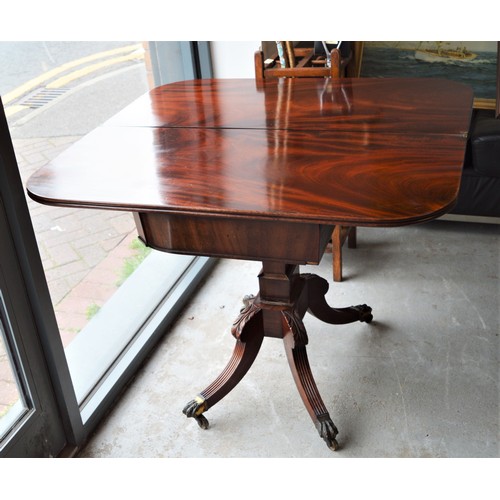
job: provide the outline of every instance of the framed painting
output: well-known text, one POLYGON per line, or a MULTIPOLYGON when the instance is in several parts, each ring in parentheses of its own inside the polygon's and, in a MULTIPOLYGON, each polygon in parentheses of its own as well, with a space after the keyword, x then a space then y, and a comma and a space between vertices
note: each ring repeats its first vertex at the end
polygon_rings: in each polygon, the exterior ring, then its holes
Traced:
POLYGON ((498 116, 498 110, 500 86, 498 82, 500 71, 498 67, 498 50, 499 42, 493 41, 480 42, 476 41, 463 42, 447 41, 417 41, 413 42, 401 41, 392 41, 388 42, 363 42, 362 49, 360 77, 425 77, 444 78, 458 81, 471 85, 474 90, 474 106, 478 108, 495 109, 498 116))

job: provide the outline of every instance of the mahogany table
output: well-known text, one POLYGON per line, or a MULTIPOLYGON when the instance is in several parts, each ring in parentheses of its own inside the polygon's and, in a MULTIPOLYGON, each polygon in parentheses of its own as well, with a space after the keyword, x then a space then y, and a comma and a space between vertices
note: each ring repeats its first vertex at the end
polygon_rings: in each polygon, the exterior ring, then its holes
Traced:
POLYGON ((31 177, 27 189, 33 200, 52 205, 132 211, 140 238, 150 247, 170 252, 263 261, 257 296, 247 296, 231 331, 237 343, 225 370, 182 410, 205 428, 209 426, 204 413, 237 385, 255 360, 264 336, 282 338, 294 380, 305 405, 319 433, 330 448, 337 449, 337 431, 319 393, 308 363, 306 348, 308 340, 302 319, 307 311, 328 324, 372 321, 371 307, 361 305, 338 309, 326 304, 327 281, 313 274, 299 274, 299 264, 319 264, 334 225, 363 226, 398 226, 426 221, 444 214, 453 206, 458 192, 472 104, 472 91, 462 84, 430 79, 334 79, 222 80, 215 79, 180 82, 156 88, 85 137, 31 177))

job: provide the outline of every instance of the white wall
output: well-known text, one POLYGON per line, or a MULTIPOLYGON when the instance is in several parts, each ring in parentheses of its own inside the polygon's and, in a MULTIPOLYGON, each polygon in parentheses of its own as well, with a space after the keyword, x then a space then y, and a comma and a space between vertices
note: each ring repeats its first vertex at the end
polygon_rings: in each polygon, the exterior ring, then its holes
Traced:
POLYGON ((254 61, 254 53, 260 48, 260 41, 210 41, 213 69, 215 78, 255 78, 254 61))

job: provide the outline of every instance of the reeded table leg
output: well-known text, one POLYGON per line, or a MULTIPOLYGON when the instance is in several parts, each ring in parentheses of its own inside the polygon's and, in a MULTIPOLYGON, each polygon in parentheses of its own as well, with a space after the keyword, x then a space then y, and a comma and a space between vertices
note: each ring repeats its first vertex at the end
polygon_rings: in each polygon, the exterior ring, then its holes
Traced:
POLYGON ((306 331, 301 319, 297 313, 283 312, 284 345, 288 361, 293 377, 302 400, 312 419, 322 439, 326 442, 328 447, 334 451, 338 449, 338 444, 335 438, 339 432, 331 419, 327 409, 323 402, 318 390, 310 368, 306 350, 306 346, 308 341, 306 331))
POLYGON ((329 286, 327 281, 314 274, 298 274, 298 266, 264 262, 263 272, 259 275, 260 293, 257 297, 251 296, 245 299, 245 305, 231 330, 237 341, 232 357, 224 370, 213 383, 187 404, 183 411, 186 416, 195 418, 201 428, 208 428, 208 422, 203 413, 219 401, 235 387, 247 372, 258 354, 264 336, 279 338, 283 339, 289 365, 300 395, 321 437, 333 451, 339 448, 336 439, 338 432, 321 398, 309 365, 306 349, 308 338, 302 319, 307 311, 326 323, 335 324, 344 324, 357 321, 369 323, 372 319, 371 308, 365 305, 354 306, 345 308, 331 308, 326 301, 325 296, 329 286))
POLYGON ((187 417, 195 418, 201 428, 208 429, 209 423, 203 413, 227 395, 241 380, 254 362, 262 344, 264 334, 262 326, 262 314, 260 308, 254 304, 254 298, 249 298, 246 303, 232 329, 232 333, 236 338, 236 344, 231 358, 222 373, 211 384, 184 407, 183 412, 187 417))

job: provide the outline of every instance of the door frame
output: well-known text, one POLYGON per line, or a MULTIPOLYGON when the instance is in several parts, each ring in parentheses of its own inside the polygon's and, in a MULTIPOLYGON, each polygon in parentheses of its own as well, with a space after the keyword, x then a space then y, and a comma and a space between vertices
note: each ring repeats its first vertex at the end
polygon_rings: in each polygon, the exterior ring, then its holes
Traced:
POLYGON ((26 394, 29 410, 0 448, 0 456, 47 456, 59 454, 67 442, 67 436, 71 436, 71 428, 68 421, 63 421, 64 413, 60 411, 60 402, 56 395, 53 374, 49 368, 46 357, 47 347, 44 343, 45 334, 41 330, 49 327, 51 318, 58 334, 57 326, 31 223, 9 131, 2 106, 0 114, 0 226, 2 251, 0 264, 2 293, 5 310, 8 319, 11 338, 11 346, 15 344, 15 350, 12 354, 18 363, 16 369, 22 371, 21 377, 29 387, 23 388, 30 393, 26 394), (43 430, 47 439, 32 439, 43 430))

